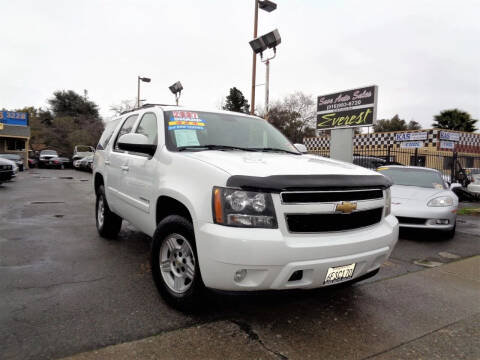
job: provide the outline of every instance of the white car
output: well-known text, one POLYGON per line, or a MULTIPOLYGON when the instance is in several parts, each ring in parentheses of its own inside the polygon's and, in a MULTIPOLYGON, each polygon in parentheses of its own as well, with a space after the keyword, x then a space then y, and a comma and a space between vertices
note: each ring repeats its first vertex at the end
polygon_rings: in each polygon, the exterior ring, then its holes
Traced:
POLYGON ((376 172, 346 163, 301 153, 276 129, 263 119, 239 113, 220 111, 205 111, 167 106, 146 106, 128 113, 109 123, 98 144, 94 159, 94 187, 96 195, 96 223, 99 234, 104 237, 116 237, 124 219, 149 236, 153 237, 151 256, 152 274, 158 289, 169 303, 184 309, 198 306, 204 287, 230 291, 247 291, 277 289, 308 289, 373 276, 390 255, 398 239, 398 221, 390 212, 390 180, 376 172))
POLYGON ((467 186, 467 190, 470 192, 480 195, 480 169, 476 168, 471 168, 469 169, 465 169, 466 172, 469 180, 469 184, 467 186))
POLYGON ((392 213, 399 219, 400 227, 411 228, 419 228, 440 230, 444 231, 446 236, 450 238, 454 236, 456 225, 456 221, 458 205, 458 198, 454 192, 450 190, 444 181, 440 172, 436 170, 422 167, 398 166, 385 166, 377 169, 377 171, 390 178, 393 182, 391 189, 392 203, 392 213))
POLYGON ((15 161, 6 158, 2 158, 3 161, 11 165, 12 167, 13 173, 12 178, 15 178, 19 172, 19 168, 15 161))

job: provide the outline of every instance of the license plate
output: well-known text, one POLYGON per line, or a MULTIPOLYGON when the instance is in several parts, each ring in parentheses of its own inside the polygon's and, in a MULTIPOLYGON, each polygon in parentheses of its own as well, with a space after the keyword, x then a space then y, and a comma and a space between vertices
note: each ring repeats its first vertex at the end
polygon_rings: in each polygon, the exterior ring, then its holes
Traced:
POLYGON ((325 278, 324 284, 331 284, 347 280, 353 277, 354 270, 356 264, 354 263, 349 265, 330 268, 328 269, 327 274, 325 278))

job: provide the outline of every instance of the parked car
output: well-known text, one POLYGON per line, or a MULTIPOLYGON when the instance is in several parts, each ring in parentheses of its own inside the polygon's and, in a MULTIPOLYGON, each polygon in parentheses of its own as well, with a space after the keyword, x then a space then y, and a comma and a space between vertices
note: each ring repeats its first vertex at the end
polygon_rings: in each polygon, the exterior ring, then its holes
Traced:
POLYGON ((466 170, 465 168, 468 177, 469 183, 467 186, 467 190, 472 193, 479 195, 480 195, 480 169, 476 168, 467 168, 466 170))
POLYGON ((0 158, 2 158, 10 160, 15 162, 19 170, 20 171, 24 171, 24 162, 22 156, 18 155, 20 154, 6 153, 2 153, 1 155, 0 153, 0 158))
POLYGON ((65 157, 53 157, 44 163, 44 167, 50 168, 63 169, 67 167, 70 167, 71 160, 69 158, 65 157))
POLYGON ((378 157, 366 156, 354 155, 353 158, 353 164, 361 166, 367 168, 372 169, 376 169, 381 166, 386 164, 387 163, 385 159, 379 158, 378 157))
POLYGON ((151 267, 154 280, 160 292, 169 303, 182 309, 199 307, 204 287, 229 291, 279 290, 300 288, 310 289, 374 276, 391 253, 398 238, 398 221, 390 212, 390 179, 372 171, 350 164, 302 153, 283 135, 263 118, 233 112, 189 110, 167 106, 147 106, 124 114, 105 130, 98 144, 94 159, 94 188, 96 196, 96 223, 99 234, 107 238, 117 237, 124 219, 146 234, 153 237, 151 252, 151 267))
POLYGON ((12 166, 11 161, 1 158, 0 159, 0 184, 7 181, 11 180, 14 175, 13 164, 12 166))
POLYGON ((29 156, 28 160, 28 164, 29 168, 35 168, 37 166, 38 162, 38 160, 34 158, 30 158, 29 156))
POLYGON ((79 160, 88 156, 94 155, 95 150, 92 146, 80 145, 76 145, 74 149, 74 151, 72 159, 73 161, 78 160, 79 160))
POLYGON ((38 167, 40 168, 47 167, 48 163, 50 159, 55 158, 59 156, 56 150, 42 150, 40 153, 38 163, 38 167))
POLYGON ((440 172, 436 170, 423 167, 397 166, 385 166, 376 169, 381 173, 391 179, 394 182, 391 188, 392 200, 392 212, 397 218, 401 227, 410 228, 418 228, 440 230, 449 238, 454 236, 456 225, 456 213, 458 206, 458 198, 453 191, 452 192, 444 181, 440 172))
POLYGON ((73 164, 74 169, 90 171, 91 172, 93 168, 93 155, 90 155, 79 160, 75 160, 73 164))

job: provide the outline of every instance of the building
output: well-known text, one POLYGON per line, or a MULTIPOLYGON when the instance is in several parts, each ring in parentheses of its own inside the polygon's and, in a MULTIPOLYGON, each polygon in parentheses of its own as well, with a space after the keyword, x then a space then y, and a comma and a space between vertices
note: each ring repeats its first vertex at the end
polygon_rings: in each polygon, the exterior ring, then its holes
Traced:
MULTIPOLYGON (((456 160, 463 168, 480 168, 480 134, 440 129, 424 129, 426 130, 385 132, 354 135, 354 155, 382 158, 391 162, 407 165, 425 166, 439 170, 445 173, 451 173, 452 167, 456 160)), ((330 137, 326 135, 317 137, 305 138, 304 143, 309 152, 329 157, 330 137)))
POLYGON ((21 155, 24 160, 25 167, 28 167, 28 156, 29 142, 31 133, 30 130, 28 113, 22 112, 0 111, 0 153, 13 153, 21 155))

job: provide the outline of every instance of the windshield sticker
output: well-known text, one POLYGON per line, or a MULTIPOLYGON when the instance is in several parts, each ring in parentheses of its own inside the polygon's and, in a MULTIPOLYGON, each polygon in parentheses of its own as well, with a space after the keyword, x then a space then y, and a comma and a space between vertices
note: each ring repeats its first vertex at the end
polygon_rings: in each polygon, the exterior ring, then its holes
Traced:
POLYGON ((206 125, 206 121, 199 118, 197 113, 193 112, 183 111, 173 111, 168 124, 168 130, 178 130, 182 129, 191 130, 203 130, 206 125))
POLYGON ((191 130, 176 130, 174 131, 177 147, 190 146, 198 146, 200 145, 196 132, 191 130))

